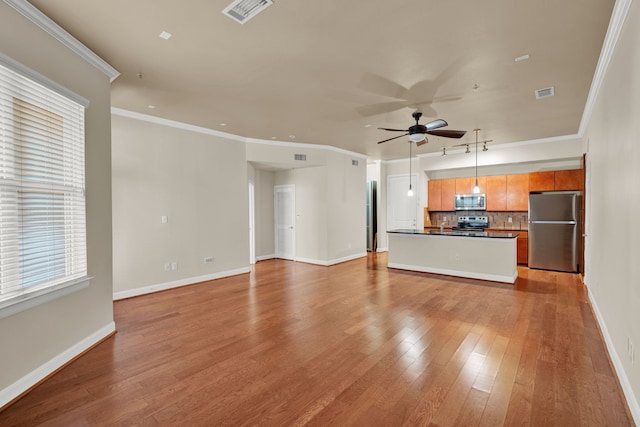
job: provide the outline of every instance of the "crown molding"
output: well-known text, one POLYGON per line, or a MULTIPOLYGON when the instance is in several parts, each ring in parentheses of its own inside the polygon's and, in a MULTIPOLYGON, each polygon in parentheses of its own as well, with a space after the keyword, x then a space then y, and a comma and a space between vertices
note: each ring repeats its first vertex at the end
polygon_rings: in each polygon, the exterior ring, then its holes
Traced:
POLYGON ((112 107, 110 112, 114 115, 130 118, 170 127, 219 137, 242 142, 246 142, 246 138, 212 129, 207 128, 184 123, 145 114, 123 109, 112 107))
POLYGON ((251 143, 283 147, 302 148, 308 148, 325 150, 330 151, 354 157, 361 159, 367 159, 370 157, 360 153, 350 151, 340 148, 328 145, 315 144, 294 142, 280 141, 274 140, 267 140, 251 138, 246 138, 246 143, 251 143))
POLYGON ((54 38, 89 63, 109 77, 112 83, 120 74, 118 71, 101 58, 35 7, 25 0, 2 0, 8 5, 54 38))
POLYGON ((607 69, 613 54, 631 5, 632 0, 616 0, 603 45, 591 85, 580 124, 578 134, 581 138, 585 134, 586 128, 589 122, 600 88, 605 78, 607 69))
POLYGON ((331 146, 326 145, 299 143, 248 138, 212 129, 188 124, 145 114, 119 108, 112 107, 110 112, 114 115, 130 118, 175 128, 219 137, 247 143, 286 147, 327 150, 347 155, 361 159, 367 159, 368 156, 331 146))

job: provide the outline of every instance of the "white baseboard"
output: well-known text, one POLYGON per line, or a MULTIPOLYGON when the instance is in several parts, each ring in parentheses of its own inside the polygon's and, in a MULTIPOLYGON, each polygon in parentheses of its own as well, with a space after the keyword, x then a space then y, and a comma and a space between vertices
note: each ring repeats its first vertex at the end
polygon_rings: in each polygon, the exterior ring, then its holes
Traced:
POLYGON ((256 256, 256 261, 262 261, 270 259, 274 259, 275 258, 275 254, 267 254, 269 255, 256 256))
POLYGON ((103 327, 40 366, 6 388, 0 391, 0 409, 20 396, 72 360, 111 334, 115 331, 115 323, 113 321, 103 327))
POLYGON ((192 277, 164 283, 156 284, 124 291, 114 292, 113 297, 113 301, 151 293, 174 288, 217 279, 242 274, 250 272, 250 267, 244 267, 238 269, 230 270, 197 277, 192 277))
POLYGON ((589 300, 594 312, 601 331, 605 341, 606 346, 610 356, 620 383, 632 416, 636 425, 640 425, 640 404, 634 393, 621 360, 616 350, 603 318, 598 307, 596 302, 593 298, 592 292, 588 291, 589 300))
POLYGON ((517 269, 513 276, 503 275, 488 274, 473 272, 427 267, 423 266, 409 265, 389 262, 388 267, 402 270, 415 271, 445 275, 463 277, 511 284, 515 283, 518 276, 517 269))
POLYGON ((320 260, 300 257, 296 257, 295 261, 303 262, 316 265, 329 266, 349 261, 360 258, 366 257, 368 253, 364 252, 344 257, 331 260, 320 260))
POLYGON ((380 247, 376 249, 376 252, 388 252, 388 247, 380 247))

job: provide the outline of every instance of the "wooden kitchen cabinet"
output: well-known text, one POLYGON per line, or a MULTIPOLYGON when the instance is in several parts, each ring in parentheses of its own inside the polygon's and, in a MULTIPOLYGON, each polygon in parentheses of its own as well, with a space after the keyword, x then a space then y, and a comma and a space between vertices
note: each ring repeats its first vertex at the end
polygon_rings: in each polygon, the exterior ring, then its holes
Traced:
POLYGON ((528 232, 524 231, 517 231, 518 235, 517 242, 517 264, 528 265, 528 232))
POLYGON ((455 211, 454 202, 456 187, 455 189, 456 179, 443 179, 441 187, 441 211, 455 211))
POLYGON ((584 190, 584 169, 575 169, 573 170, 563 170, 555 171, 555 191, 570 190, 584 190))
POLYGON ((486 176, 486 209, 489 211, 505 211, 507 207, 506 176, 502 175, 503 176, 486 176))
POLYGON ((454 198, 456 189, 455 185, 457 181, 454 179, 445 179, 441 180, 428 180, 428 208, 431 212, 438 211, 454 211, 454 198))
POLYGON ((533 172, 529 173, 529 192, 546 191, 553 191, 555 188, 555 171, 544 171, 542 172, 533 172))
POLYGON ((428 204, 427 206, 430 211, 442 211, 441 198, 441 194, 442 180, 428 180, 428 204))
POLYGON ((507 211, 528 211, 529 180, 529 174, 516 174, 514 175, 507 175, 507 211))
MULTIPOLYGON (((467 178, 459 178, 455 179, 455 194, 473 194, 473 188, 475 185, 475 177, 469 177, 467 178)), ((478 184, 480 188, 480 193, 485 195, 486 191, 486 177, 478 177, 478 184)))

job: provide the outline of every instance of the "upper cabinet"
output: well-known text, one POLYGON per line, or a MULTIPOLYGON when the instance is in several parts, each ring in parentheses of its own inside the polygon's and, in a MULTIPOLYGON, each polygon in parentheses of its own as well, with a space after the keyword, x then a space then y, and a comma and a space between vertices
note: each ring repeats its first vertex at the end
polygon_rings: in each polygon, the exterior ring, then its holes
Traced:
POLYGON ((441 200, 441 196, 442 180, 428 180, 428 203, 427 208, 431 211, 441 211, 442 209, 441 200))
POLYGON ((555 171, 555 191, 568 190, 584 190, 584 169, 575 169, 573 170, 563 170, 555 171))
MULTIPOLYGON (((535 172, 523 174, 478 177, 478 183, 481 194, 486 194, 486 211, 528 211, 528 200, 529 192, 580 190, 584 190, 584 169, 535 172)), ((455 194, 472 194, 475 183, 475 177, 435 180, 428 180, 428 210, 433 211, 455 211, 454 200, 455 194)))
POLYGON ((533 192, 542 191, 553 191, 555 188, 555 171, 544 171, 542 172, 533 172, 529 173, 529 191, 533 192))
MULTIPOLYGON (((455 178, 455 194, 473 194, 473 188, 475 185, 475 177, 471 177, 467 178, 455 178)), ((486 193, 486 177, 478 177, 478 184, 480 189, 480 193, 486 193)))
POLYGON ((529 180, 529 174, 517 174, 515 175, 507 175, 507 211, 528 211, 529 180))
POLYGON ((454 203, 455 196, 456 192, 455 184, 455 179, 446 179, 442 181, 441 204, 442 211, 451 211, 455 210, 454 203))
POLYGON ((456 179, 444 179, 442 180, 428 180, 428 204, 427 208, 431 211, 454 211, 454 199, 456 192, 456 179))
POLYGON ((489 211, 505 211, 507 208, 507 177, 504 175, 500 176, 490 176, 486 177, 486 209, 489 211))
POLYGON ((584 173, 583 169, 574 169, 572 170, 544 171, 545 172, 533 172, 529 173, 529 192, 550 191, 584 190, 584 173))

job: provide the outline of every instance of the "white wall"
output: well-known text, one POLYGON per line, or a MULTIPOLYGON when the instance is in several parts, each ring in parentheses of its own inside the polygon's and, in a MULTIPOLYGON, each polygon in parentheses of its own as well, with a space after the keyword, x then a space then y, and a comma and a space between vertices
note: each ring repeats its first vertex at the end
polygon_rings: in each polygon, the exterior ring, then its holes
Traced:
POLYGON ((97 69, 4 3, 0 1, 0 52, 89 100, 90 104, 85 113, 86 165, 86 192, 88 275, 93 277, 89 287, 19 313, 0 319, 0 407, 48 375, 89 346, 113 331, 111 233, 110 90, 109 77, 97 69))
POLYGON ((636 218, 640 210, 640 68, 640 4, 633 2, 602 84, 585 136, 588 147, 587 164, 590 174, 587 197, 587 232, 588 244, 585 264, 590 268, 586 279, 590 297, 601 324, 610 352, 637 423, 640 422, 640 265, 640 233, 636 218), (635 354, 635 364, 631 363, 628 351, 628 339, 633 343, 635 354))
POLYGON ((114 114, 112 121, 114 273, 114 294, 119 298, 155 290, 166 286, 191 283, 202 280, 247 271, 249 263, 248 198, 247 166, 244 143, 209 134, 182 129, 167 125, 114 114), (164 264, 177 262, 178 270, 165 271, 164 264), (204 264, 204 257, 214 257, 213 264, 204 264), (167 224, 161 224, 161 216, 168 216, 167 224))

